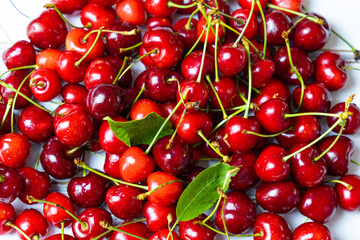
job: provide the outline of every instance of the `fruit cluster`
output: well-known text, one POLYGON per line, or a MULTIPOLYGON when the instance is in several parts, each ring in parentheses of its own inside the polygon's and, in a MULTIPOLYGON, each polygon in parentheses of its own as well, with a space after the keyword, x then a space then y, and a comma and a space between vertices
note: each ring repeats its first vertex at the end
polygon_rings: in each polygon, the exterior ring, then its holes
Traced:
MULTIPOLYGON (((360 207, 360 176, 348 174, 350 159, 355 150, 354 142, 343 134, 351 135, 360 133, 360 109, 353 101, 355 94, 340 103, 332 104, 331 92, 342 89, 349 80, 345 58, 336 52, 322 50, 332 33, 341 38, 322 16, 308 11, 302 4, 302 0, 238 0, 237 9, 231 10, 227 0, 51 0, 39 17, 31 21, 26 29, 29 41, 19 40, 3 53, 3 61, 8 70, 0 75, 0 91, 2 98, 0 108, 0 235, 15 229, 22 240, 91 240, 159 239, 212 240, 221 235, 225 237, 252 237, 256 240, 332 240, 331 232, 324 224, 332 218, 338 205, 345 211, 358 211, 360 207), (308 220, 292 231, 281 215, 297 208, 308 220), (89 167, 85 151, 99 156, 98 151, 106 152, 103 169, 96 170, 89 167), (18 217, 11 203, 18 198, 26 205, 43 204, 43 214, 32 208, 22 210, 18 217), (32 142, 43 147, 35 167, 28 167, 32 142), (54 190, 53 185, 67 180, 67 194, 54 190), (82 26, 75 26, 66 19, 79 13, 82 26), (51 236, 47 235, 49 224, 62 232, 51 236), (58 106, 55 110, 46 109, 43 105, 50 102, 58 106), (133 65, 144 66, 141 72, 133 72, 133 65), (72 236, 64 233, 64 227, 72 227, 72 236), (123 220, 119 226, 113 226, 113 218, 123 220), (321 121, 327 121, 328 128, 321 131, 321 121), (51 101, 60 95, 63 100, 60 104, 51 101), (308 54, 322 51, 314 60, 308 54), (255 197, 246 193, 255 188, 255 197), (241 235, 252 228, 253 234, 241 235), (13 111, 20 112, 16 121, 13 111), (15 119, 19 131, 14 131, 15 119)), ((360 53, 348 43, 358 60, 360 53)))

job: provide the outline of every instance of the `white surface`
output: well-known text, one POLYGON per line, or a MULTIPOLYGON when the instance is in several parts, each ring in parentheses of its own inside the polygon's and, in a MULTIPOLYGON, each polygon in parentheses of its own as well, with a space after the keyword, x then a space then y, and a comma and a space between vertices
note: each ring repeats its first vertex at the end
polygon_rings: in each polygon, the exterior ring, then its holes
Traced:
MULTIPOLYGON (((357 29, 360 24, 359 12, 360 6, 360 1, 356 0, 348 0, 340 2, 337 0, 304 0, 304 4, 308 9, 324 16, 333 28, 353 44, 356 48, 360 49, 360 31, 357 29)), ((11 41, 15 42, 21 39, 26 39, 26 26, 31 20, 21 15, 11 4, 9 0, 0 0, 0 25, 8 35, 10 41, 0 28, 0 51, 1 53, 11 45, 11 41)), ((353 240, 360 239, 360 216, 359 212, 351 213, 346 212, 338 208, 335 216, 327 225, 332 233, 335 240, 353 240)), ((348 85, 339 92, 333 92, 333 104, 343 101, 353 93, 358 93, 354 102, 360 105, 360 72, 354 71, 350 71, 350 81, 348 85)), ((32 18, 37 17, 43 9, 42 7, 46 1, 40 0, 13 0, 14 4, 26 15, 32 18)), ((302 223, 306 218, 296 211, 289 214, 284 215, 292 229, 302 223)), ((338 49, 349 49, 346 45, 333 35, 325 48, 338 49)), ((354 141, 356 145, 356 151, 352 158, 357 161, 360 161, 360 133, 356 136, 350 136, 354 141)), ((26 165, 34 167, 34 163, 39 155, 41 148, 40 146, 33 144, 31 160, 26 165)), ((6 236, 0 236, 0 240, 18 239, 14 231, 6 236)), ((91 157, 91 165, 102 167, 102 160, 91 157)), ((350 173, 360 174, 360 168, 350 163, 350 173)), ((14 203, 18 213, 25 207, 17 200, 14 203)), ((48 236, 60 230, 51 227, 48 236)), ((53 187, 62 191, 66 190, 65 185, 53 187)), ((38 204, 32 207, 42 211, 42 205, 38 204)), ((1 60, 0 72, 4 72, 5 68, 1 60)), ((360 68, 360 63, 349 65, 360 68)), ((72 228, 67 228, 66 231, 70 232, 72 228)), ((351 54, 346 57, 352 58, 351 54)), ((244 239, 253 239, 251 238, 241 238, 244 239)), ((216 239, 223 239, 219 237, 216 239)))

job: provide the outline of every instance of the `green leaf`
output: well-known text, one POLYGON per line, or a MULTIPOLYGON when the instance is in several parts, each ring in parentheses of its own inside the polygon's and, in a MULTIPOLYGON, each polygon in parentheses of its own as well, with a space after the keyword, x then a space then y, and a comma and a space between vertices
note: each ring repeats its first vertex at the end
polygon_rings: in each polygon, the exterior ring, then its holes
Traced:
POLYGON ((177 206, 176 211, 177 221, 187 221, 193 219, 206 211, 211 208, 214 203, 219 197, 219 193, 216 191, 219 186, 224 192, 227 191, 230 181, 230 176, 234 175, 238 171, 234 171, 231 175, 227 177, 227 173, 235 168, 225 163, 222 162, 208 168, 203 171, 189 184, 180 197, 177 206))
MULTIPOLYGON (((155 113, 150 113, 143 119, 124 122, 118 122, 113 120, 109 117, 104 118, 104 120, 107 120, 109 124, 111 129, 118 138, 124 142, 127 146, 131 147, 132 145, 149 144, 152 142, 157 133, 160 128, 164 123, 166 119, 162 117, 155 113)), ((156 139, 156 140, 168 135, 172 134, 173 132, 172 126, 170 122, 167 122, 156 139)))

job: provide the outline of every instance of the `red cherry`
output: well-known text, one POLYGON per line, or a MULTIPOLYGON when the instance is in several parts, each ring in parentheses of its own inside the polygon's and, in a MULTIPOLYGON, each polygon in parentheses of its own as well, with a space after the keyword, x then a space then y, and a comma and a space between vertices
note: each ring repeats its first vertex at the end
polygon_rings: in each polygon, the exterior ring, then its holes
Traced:
MULTIPOLYGON (((252 5, 252 0, 237 0, 239 5, 243 8, 248 9, 250 10, 252 5)), ((262 9, 264 11, 265 8, 267 3, 268 3, 268 0, 261 0, 259 1, 262 9)), ((255 1, 254 9, 254 13, 256 14, 260 14, 260 10, 258 6, 255 1)))
POLYGON ((180 239, 176 232, 171 232, 171 235, 170 232, 168 229, 161 229, 157 231, 148 239, 151 240, 165 240, 170 236, 169 238, 175 240, 180 240, 180 239))
POLYGON ((234 43, 228 43, 224 45, 223 45, 218 52, 218 58, 217 56, 218 65, 220 72, 225 76, 231 77, 236 75, 238 74, 243 70, 247 63, 247 55, 245 49, 241 44, 236 44, 238 45, 234 46, 234 43))
POLYGON ((166 27, 173 28, 173 26, 172 19, 170 17, 166 17, 152 16, 151 19, 150 17, 146 23, 148 29, 154 28, 157 27, 166 27))
POLYGON ((0 212, 2 213, 0 216, 0 235, 4 235, 5 234, 13 228, 10 227, 5 225, 5 223, 9 221, 9 222, 14 223, 16 217, 16 213, 14 207, 10 204, 4 203, 0 203, 0 212))
MULTIPOLYGON (((209 97, 209 88, 207 84, 205 82, 201 81, 200 83, 194 80, 184 80, 180 85, 180 90, 182 95, 181 97, 179 91, 177 91, 177 101, 181 101, 182 98, 184 102, 185 103, 192 102, 197 103, 198 107, 201 108, 205 106, 209 97)), ((182 109, 185 107, 183 103, 180 109, 182 109)))
MULTIPOLYGON (((42 236, 40 237, 45 236, 48 230, 48 224, 46 220, 42 214, 36 210, 34 209, 25 209, 22 213, 21 212, 17 218, 16 217, 15 225, 21 229, 25 234, 31 238, 35 235, 42 236)), ((20 239, 25 240, 27 239, 19 232, 17 232, 18 235, 20 239)))
POLYGON ((182 18, 177 21, 173 27, 176 32, 183 38, 183 41, 185 46, 185 50, 190 50, 197 40, 196 29, 198 21, 197 19, 191 18, 189 26, 187 25, 189 18, 182 18))
MULTIPOLYGON (((149 234, 149 230, 144 223, 140 222, 133 223, 129 224, 125 224, 128 222, 124 222, 124 225, 119 227, 118 228, 123 231, 143 238, 147 238, 149 234)), ((120 232, 114 231, 112 232, 110 240, 137 240, 139 239, 120 232)))
POLYGON ((63 80, 69 83, 79 83, 83 81, 88 64, 86 61, 82 61, 80 65, 77 65, 76 62, 80 60, 82 56, 80 53, 73 51, 64 51, 59 57, 56 69, 57 72, 61 78, 63 80))
MULTIPOLYGON (((229 23, 231 27, 235 28, 238 32, 242 32, 244 28, 248 21, 250 21, 244 33, 244 36, 249 39, 252 39, 256 37, 258 33, 258 24, 259 26, 258 20, 254 14, 252 15, 250 19, 249 20, 250 14, 250 10, 245 8, 241 9, 238 9, 233 12, 231 16, 236 19, 238 20, 230 19, 229 23)), ((257 6, 257 4, 254 5, 257 6)))
POLYGON ((121 156, 120 154, 110 154, 106 153, 106 155, 103 170, 104 168, 104 171, 107 175, 117 179, 120 179, 121 177, 120 173, 119 164, 121 156))
POLYGON ((147 22, 148 14, 145 8, 145 3, 141 0, 122 0, 117 3, 116 8, 116 12, 120 19, 131 24, 136 25, 141 25, 147 22))
POLYGON ((89 3, 95 4, 102 7, 110 7, 116 3, 118 1, 114 0, 88 0, 89 3))
POLYGON ((24 166, 30 155, 30 150, 31 146, 29 141, 24 135, 17 133, 8 133, 0 136, 0 162, 5 165, 11 168, 19 168, 24 166))
POLYGON ((138 101, 132 106, 132 107, 130 111, 130 116, 132 120, 137 120, 145 118, 147 115, 154 112, 160 116, 162 116, 162 111, 161 109, 156 103, 149 99, 142 99, 138 101))
POLYGON ((335 188, 335 190, 337 194, 337 199, 339 204, 341 208, 347 211, 357 211, 360 207, 360 177, 357 175, 346 175, 342 177, 339 180, 349 185, 353 188, 350 190, 343 185, 339 183, 336 183, 335 188))
MULTIPOLYGON (((186 80, 197 80, 198 76, 200 73, 201 62, 202 56, 203 55, 202 51, 194 51, 184 58, 181 64, 181 71, 186 80)), ((209 53, 205 52, 203 67, 201 75, 201 79, 204 79, 206 75, 209 75, 210 77, 214 76, 215 72, 214 59, 209 53)))
POLYGON ((87 4, 87 0, 76 0, 72 1, 64 0, 50 0, 60 11, 61 13, 68 14, 72 13, 75 11, 80 10, 87 4))
MULTIPOLYGON (((218 150, 224 155, 228 155, 231 153, 231 149, 229 147, 226 143, 224 139, 225 135, 225 129, 224 127, 220 127, 208 137, 209 142, 211 143, 215 142, 218 146, 218 150)), ((208 157, 211 158, 217 158, 221 157, 205 142, 202 142, 201 147, 202 152, 208 157)))
MULTIPOLYGON (((147 11, 151 14, 155 16, 166 17, 170 16, 176 12, 177 8, 173 7, 169 7, 168 4, 169 0, 145 0, 145 6, 147 11)), ((180 0, 172 0, 171 2, 176 4, 180 4, 180 0)))
POLYGON ((103 84, 112 84, 115 79, 117 75, 117 73, 111 63, 103 58, 100 58, 93 60, 87 68, 85 74, 84 82, 86 87, 88 90, 92 87, 96 85, 103 84))
POLYGON ((0 164, 0 175, 1 179, 0 184, 0 203, 8 204, 14 201, 17 197, 21 190, 23 182, 23 180, 15 169, 9 168, 2 164, 0 164))
POLYGON ((254 225, 254 234, 260 234, 260 236, 258 236, 254 237, 254 240, 268 240, 272 239, 281 240, 290 240, 292 235, 291 231, 286 221, 280 216, 274 213, 266 212, 259 214, 256 218, 254 225))
MULTIPOLYGON (((346 122, 342 133, 345 134, 355 134, 360 131, 360 109, 355 103, 351 103, 349 108, 348 111, 353 113, 352 114, 354 115, 347 117, 346 122)), ((345 103, 344 102, 340 103, 339 103, 332 107, 330 113, 335 114, 340 114, 344 111, 345 107, 345 103)), ((329 127, 333 125, 337 120, 339 118, 331 117, 327 117, 327 123, 329 127)), ((339 132, 341 127, 340 125, 339 125, 332 130, 335 132, 339 132)))
POLYGON ((56 70, 58 60, 62 52, 60 50, 56 49, 50 49, 52 48, 43 50, 36 55, 36 64, 41 68, 47 68, 52 70, 56 70))
POLYGON ((56 71, 44 68, 40 68, 40 69, 35 70, 30 77, 30 88, 35 98, 40 101, 45 102, 49 101, 56 97, 61 91, 61 81, 59 77, 56 72, 56 71))
MULTIPOLYGON (((201 215, 191 220, 187 221, 181 221, 179 225, 179 231, 180 239, 184 239, 195 240, 199 239, 206 240, 214 240, 217 233, 213 231, 206 227, 199 224, 199 222, 205 220, 207 216, 205 214, 201 214, 201 215)), ((209 220, 205 222, 211 227, 214 227, 210 220, 209 220)))
MULTIPOLYGON (((197 37, 201 39, 200 40, 201 42, 205 43, 206 39, 207 31, 209 31, 208 36, 207 43, 210 44, 211 44, 215 43, 216 39, 219 39, 220 39, 225 32, 224 28, 223 28, 220 24, 217 38, 216 37, 214 32, 211 31, 213 30, 207 29, 208 24, 207 21, 203 15, 201 15, 197 24, 197 37), (205 28, 205 30, 204 34, 201 35, 201 34, 204 30, 205 28), (201 36, 201 38, 199 37, 201 36)), ((223 22, 224 20, 224 18, 220 15, 219 15, 223 22)), ((210 17, 211 16, 208 16, 208 20, 210 17)))
POLYGON ((175 205, 165 206, 158 205, 150 202, 149 201, 144 204, 144 206, 142 212, 147 221, 147 225, 150 231, 155 232, 161 229, 167 228, 169 226, 168 217, 169 216, 171 216, 173 220, 170 224, 172 224, 175 220, 176 213, 176 209, 175 205))
POLYGON ((63 99, 66 103, 73 103, 80 104, 85 106, 85 101, 87 93, 87 89, 82 85, 78 84, 68 84, 64 86, 61 91, 61 95, 63 99))
MULTIPOLYGON (((122 154, 128 147, 125 143, 118 138, 111 129, 109 124, 108 121, 103 121, 100 127, 99 134, 99 142, 103 150, 111 154, 122 154)), ((128 120, 120 116, 115 116, 117 117, 112 117, 112 120, 120 122, 124 122, 128 120)))
MULTIPOLYGON (((61 223, 63 222, 65 227, 69 226, 72 222, 73 218, 67 213, 62 209, 56 206, 50 204, 44 203, 43 210, 44 215, 48 222, 54 226, 61 228, 61 223)), ((75 214, 75 207, 71 200, 63 194, 59 192, 51 192, 45 199, 46 201, 58 204, 73 214, 75 214)))
MULTIPOLYGON (((285 14, 283 12, 276 10, 271 10, 265 14, 266 29, 267 39, 267 43, 271 46, 280 46, 285 45, 285 40, 282 36, 283 32, 288 30, 292 25, 291 19, 285 14)), ((264 35, 263 20, 261 20, 260 24, 259 33, 261 38, 264 39, 264 35)), ((290 32, 291 36, 292 32, 290 32)))
POLYGON ((85 26, 89 26, 89 24, 92 29, 98 29, 102 27, 106 28, 107 29, 114 23, 116 18, 116 14, 114 10, 111 8, 103 7, 96 4, 90 3, 88 4, 82 8, 80 15, 80 19, 84 27, 85 26))
POLYGON ((35 64, 35 58, 36 54, 33 45, 26 41, 22 40, 15 42, 10 48, 9 48, 3 52, 2 58, 4 63, 8 69, 16 68, 35 64))
POLYGON ((319 223, 313 222, 307 222, 300 225, 294 230, 292 239, 295 240, 305 240, 309 239, 316 240, 331 240, 333 239, 331 234, 328 228, 324 225, 319 223))
POLYGON ((271 81, 273 76, 275 73, 275 62, 269 59, 262 59, 256 58, 256 59, 252 61, 251 73, 252 75, 252 85, 257 88, 259 88, 267 86, 270 81, 271 81))
MULTIPOLYGON (((277 6, 294 11, 299 12, 301 12, 302 6, 302 4, 303 0, 271 0, 271 3, 277 6)), ((297 16, 297 15, 287 12, 284 11, 284 13, 288 15, 289 17, 293 17, 297 16)))

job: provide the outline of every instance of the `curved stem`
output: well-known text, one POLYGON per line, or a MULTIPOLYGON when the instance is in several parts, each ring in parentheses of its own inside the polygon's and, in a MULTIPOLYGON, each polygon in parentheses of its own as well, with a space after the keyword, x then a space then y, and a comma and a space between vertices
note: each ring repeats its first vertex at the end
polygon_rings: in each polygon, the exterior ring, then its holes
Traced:
POLYGON ((323 24, 323 20, 313 16, 309 16, 303 13, 288 9, 274 5, 274 4, 269 3, 268 2, 267 7, 278 10, 289 13, 293 14, 297 16, 306 18, 316 23, 321 25, 323 24))
MULTIPOLYGON (((6 108, 1 122, 0 129, 1 130, 11 108, 14 103, 13 101, 13 97, 10 97, 8 100, 7 105, 6 103, 6 108)), ((12 129, 13 131, 13 126, 12 129)))
POLYGON ((141 46, 143 43, 144 42, 140 42, 140 43, 134 45, 126 48, 119 48, 119 52, 122 53, 136 48, 141 46))
POLYGON ((227 119, 228 117, 224 108, 221 100, 216 90, 213 85, 211 80, 209 76, 207 74, 206 78, 210 86, 214 93, 219 104, 221 110, 223 114, 223 119, 227 119))
POLYGON ((100 37, 102 30, 103 32, 104 27, 99 28, 101 29, 95 30, 97 31, 97 35, 93 43, 86 53, 83 55, 81 59, 79 59, 76 63, 75 61, 75 66, 77 67, 81 66, 80 65, 84 60, 90 53, 92 51, 100 37))
MULTIPOLYGON (((138 100, 141 96, 145 89, 145 85, 144 83, 141 89, 134 100, 130 108, 130 110, 133 106, 138 100)), ((129 111, 126 117, 126 119, 129 119, 130 115, 130 111, 129 111)))
POLYGON ((263 52, 262 57, 263 61, 265 59, 267 43, 267 29, 266 22, 263 10, 261 5, 259 1, 260 0, 256 0, 257 5, 259 9, 263 23, 264 33, 264 39, 263 52))
POLYGON ((273 134, 269 135, 262 134, 251 131, 245 129, 241 132, 244 134, 249 134, 261 137, 269 138, 271 137, 275 137, 281 135, 281 134, 290 130, 293 130, 293 126, 290 127, 285 130, 278 133, 273 134))
POLYGON ((190 30, 191 28, 191 21, 195 14, 200 11, 198 8, 197 9, 193 11, 189 17, 187 22, 185 26, 185 29, 190 30))
POLYGON ((227 228, 225 220, 224 211, 225 206, 226 202, 226 198, 224 198, 222 209, 221 208, 222 222, 224 227, 225 233, 227 240, 231 240, 229 238, 229 234, 227 228))
POLYGON ((25 66, 9 69, 5 71, 5 72, 0 75, 0 78, 4 76, 6 74, 10 72, 19 70, 28 69, 35 68, 35 69, 39 67, 36 65, 28 65, 30 66, 25 66))
POLYGON ((206 30, 207 28, 206 34, 205 41, 204 43, 202 56, 200 68, 197 80, 198 83, 202 82, 201 81, 202 74, 203 68, 205 57, 207 45, 210 29, 212 18, 210 15, 209 21, 208 19, 206 30))
POLYGON ((206 28, 204 28, 201 33, 197 40, 193 45, 190 50, 189 50, 185 56, 185 57, 189 55, 190 53, 191 55, 191 53, 195 48, 200 41, 200 40, 205 32, 206 28))
POLYGON ((138 239, 143 240, 147 240, 147 238, 144 238, 133 234, 119 229, 119 228, 112 226, 107 222, 104 221, 100 221, 100 225, 104 228, 109 230, 119 232, 132 237, 138 239))
MULTIPOLYGON (((226 235, 226 234, 212 227, 205 223, 200 222, 202 223, 200 224, 211 230, 219 234, 227 236, 226 235)), ((256 233, 258 234, 238 235, 230 235, 230 237, 260 237, 261 235, 261 233, 256 233)))
POLYGON ((328 182, 338 183, 342 185, 348 189, 350 192, 353 188, 353 186, 343 181, 334 179, 335 180, 331 180, 328 182))
POLYGON ((182 182, 183 184, 183 180, 179 179, 175 179, 177 180, 174 180, 164 183, 160 185, 154 189, 152 189, 152 190, 138 195, 134 197, 135 199, 140 200, 144 200, 150 195, 156 191, 167 185, 177 182, 182 182))
POLYGON ((252 77, 251 60, 249 46, 247 42, 243 41, 243 44, 245 48, 247 54, 248 64, 248 96, 246 104, 246 110, 245 108, 244 118, 248 118, 248 114, 249 114, 251 100, 252 86, 252 77))
POLYGON ((339 38, 346 44, 351 48, 352 52, 354 52, 354 56, 355 60, 358 60, 360 57, 360 51, 354 48, 352 44, 351 44, 338 33, 332 28, 331 27, 331 32, 333 33, 339 38))
POLYGON ((23 230, 14 224, 9 221, 8 221, 3 225, 8 226, 13 228, 18 232, 27 240, 32 240, 23 230))
POLYGON ((211 132, 210 134, 212 134, 214 132, 220 127, 228 121, 233 117, 237 115, 246 110, 246 105, 242 106, 239 106, 239 110, 238 110, 234 113, 229 116, 228 119, 225 119, 223 120, 217 125, 216 126, 211 132))
POLYGON ((106 159, 105 158, 105 156, 101 156, 103 155, 98 154, 95 152, 88 150, 85 151, 90 152, 88 153, 92 154, 98 157, 106 159))
POLYGON ((239 43, 243 36, 250 22, 251 17, 252 17, 255 5, 255 0, 253 0, 252 3, 250 10, 250 12, 248 18, 244 27, 240 34, 236 40, 233 46, 236 47, 238 43, 239 43))
POLYGON ((200 129, 197 133, 211 148, 211 149, 221 157, 222 157, 222 159, 226 158, 227 157, 218 150, 220 149, 218 149, 212 145, 209 141, 203 134, 201 130, 200 129))
POLYGON ((81 29, 91 27, 87 25, 83 27, 79 27, 75 26, 68 21, 63 15, 60 11, 55 5, 56 4, 52 4, 48 3, 43 6, 47 9, 54 9, 59 15, 66 24, 73 28, 81 29))
POLYGON ((191 8, 197 5, 197 2, 195 2, 189 5, 180 5, 170 1, 168 1, 167 4, 168 7, 173 7, 183 9, 191 8))
POLYGON ((337 118, 341 116, 340 114, 334 114, 322 112, 303 112, 301 113, 296 113, 288 114, 284 114, 284 118, 298 117, 301 116, 320 116, 333 117, 337 117, 337 118))
MULTIPOLYGON (((142 218, 144 219, 140 219, 129 222, 125 222, 115 227, 118 228, 122 226, 124 226, 135 223, 140 222, 146 221, 146 218, 142 218)), ((98 240, 110 233, 113 230, 107 230, 107 231, 99 235, 92 239, 93 240, 98 240)))

